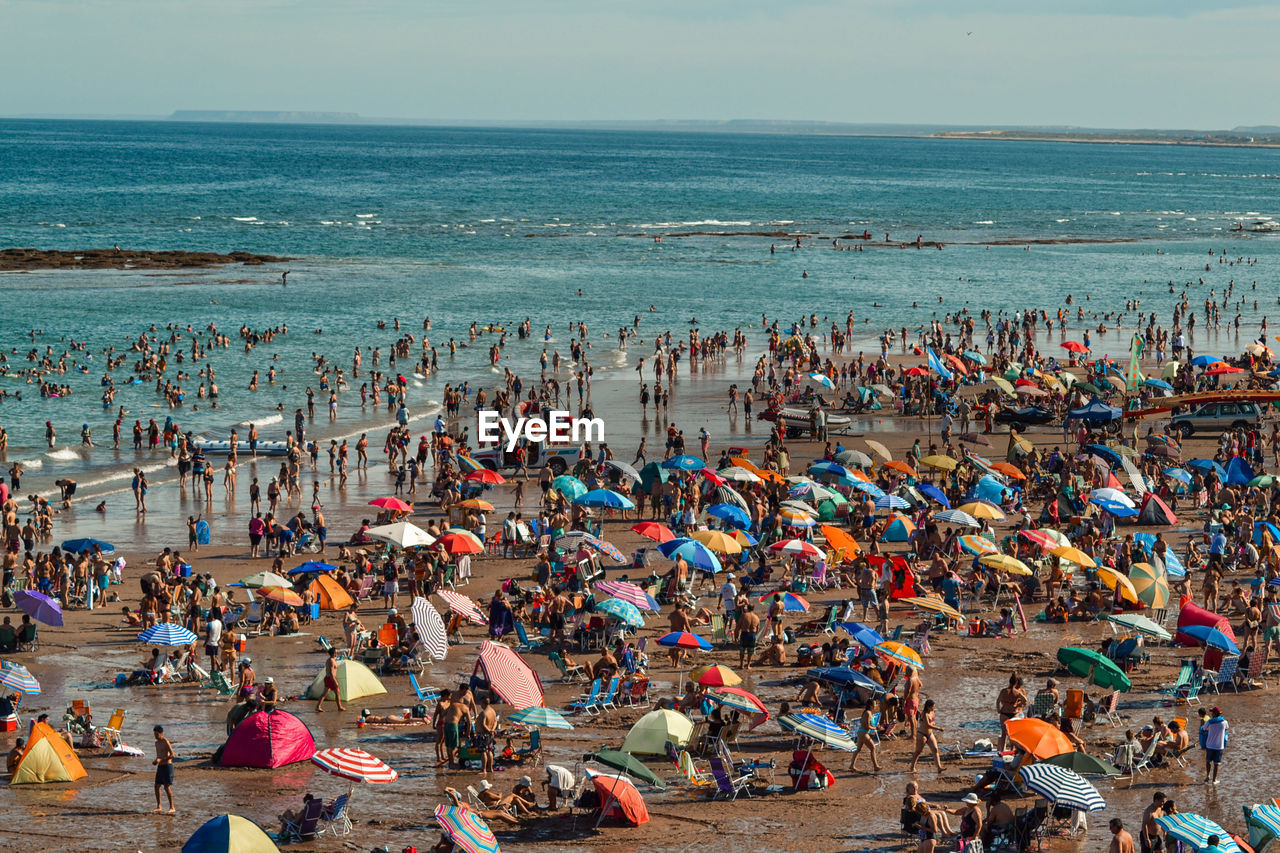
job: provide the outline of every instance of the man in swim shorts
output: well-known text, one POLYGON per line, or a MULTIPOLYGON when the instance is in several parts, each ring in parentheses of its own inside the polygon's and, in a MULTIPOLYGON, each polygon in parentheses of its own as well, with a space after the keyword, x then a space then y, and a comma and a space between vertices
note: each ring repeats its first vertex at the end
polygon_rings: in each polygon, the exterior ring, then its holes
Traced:
POLYGON ((748 603, 745 610, 739 612, 737 619, 737 626, 739 635, 740 657, 740 666, 750 670, 752 657, 755 653, 760 619, 755 613, 754 603, 748 603))

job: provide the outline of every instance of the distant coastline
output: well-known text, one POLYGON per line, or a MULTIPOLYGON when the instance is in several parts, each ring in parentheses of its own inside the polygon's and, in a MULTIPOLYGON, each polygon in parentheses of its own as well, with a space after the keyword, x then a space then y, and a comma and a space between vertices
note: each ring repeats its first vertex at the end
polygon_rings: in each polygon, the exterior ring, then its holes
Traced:
POLYGON ((1083 143, 1223 147, 1280 148, 1280 132, 1264 134, 1245 134, 1237 131, 1225 132, 1186 133, 1170 132, 1083 131, 1073 132, 1002 129, 991 129, 982 131, 960 130, 941 131, 930 134, 930 138, 944 139, 1083 143))
POLYGON ((140 270, 191 269, 235 264, 260 265, 286 261, 290 258, 239 252, 224 254, 210 252, 170 251, 141 251, 118 249, 91 249, 79 251, 42 250, 31 248, 0 248, 0 272, 28 271, 60 269, 131 269, 140 270))

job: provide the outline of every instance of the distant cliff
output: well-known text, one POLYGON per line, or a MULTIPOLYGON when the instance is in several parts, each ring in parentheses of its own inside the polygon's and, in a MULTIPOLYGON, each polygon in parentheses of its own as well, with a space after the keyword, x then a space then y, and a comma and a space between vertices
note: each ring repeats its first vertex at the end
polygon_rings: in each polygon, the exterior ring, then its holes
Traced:
POLYGON ((175 110, 169 118, 176 121, 201 122, 275 123, 340 124, 361 123, 361 118, 357 113, 328 112, 280 111, 224 110, 175 110))

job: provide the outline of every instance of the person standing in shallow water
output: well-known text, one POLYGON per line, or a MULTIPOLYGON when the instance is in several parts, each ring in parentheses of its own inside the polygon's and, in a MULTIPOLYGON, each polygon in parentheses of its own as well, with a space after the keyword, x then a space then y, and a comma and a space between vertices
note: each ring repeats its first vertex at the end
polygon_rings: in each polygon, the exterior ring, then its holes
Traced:
POLYGON ((176 814, 172 789, 174 781, 174 752, 171 742, 165 737, 163 727, 157 724, 153 729, 157 756, 152 763, 156 766, 154 786, 157 805, 153 812, 158 814, 162 812, 161 797, 162 791, 167 797, 169 807, 166 814, 176 814))

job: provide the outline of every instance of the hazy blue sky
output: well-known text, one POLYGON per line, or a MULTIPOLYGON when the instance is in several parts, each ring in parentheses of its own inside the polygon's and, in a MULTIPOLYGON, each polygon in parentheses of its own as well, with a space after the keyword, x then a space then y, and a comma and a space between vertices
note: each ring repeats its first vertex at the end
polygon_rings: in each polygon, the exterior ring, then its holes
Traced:
POLYGON ((1168 0, 910 0, 869 2, 818 0, 495 0, 0 0, 4 34, 0 58, 0 113, 166 114, 175 109, 266 109, 347 111, 369 116, 515 120, 678 119, 766 119, 973 124, 1071 124, 1092 126, 1221 128, 1242 124, 1280 124, 1276 46, 1280 41, 1280 2, 1168 0))

